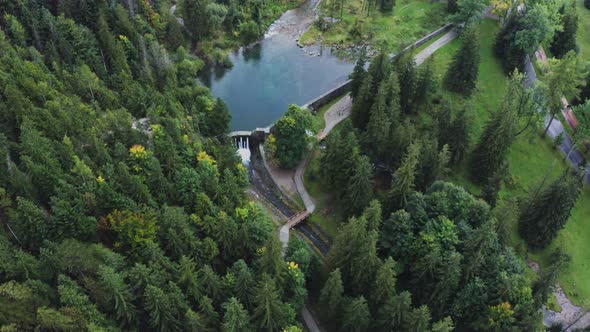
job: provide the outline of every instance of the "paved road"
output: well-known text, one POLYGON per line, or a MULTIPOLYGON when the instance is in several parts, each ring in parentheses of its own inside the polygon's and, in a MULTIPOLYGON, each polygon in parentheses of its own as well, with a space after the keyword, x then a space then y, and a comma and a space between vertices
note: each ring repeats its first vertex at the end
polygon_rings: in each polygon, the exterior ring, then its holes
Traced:
POLYGON ((458 35, 457 31, 454 28, 425 48, 415 56, 416 66, 421 64, 436 51, 450 42, 455 39, 458 35))
MULTIPOLYGON (((325 113, 324 117, 326 121, 326 127, 317 135, 318 139, 324 139, 335 126, 350 115, 352 106, 352 101, 348 94, 335 104, 325 113)), ((305 205, 306 210, 312 213, 315 209, 315 205, 311 197, 307 191, 304 184, 304 177, 305 169, 312 154, 308 154, 304 160, 299 165, 296 169, 294 178, 296 187, 305 205)), ((452 29, 420 52, 415 55, 415 61, 417 65, 421 64, 437 50, 449 43, 458 36, 457 31, 452 29)), ((281 233, 284 233, 283 229, 281 229, 281 233)))
MULTIPOLYGON (((563 125, 559 119, 554 119, 549 127, 548 134, 551 139, 555 139, 559 135, 563 133, 564 140, 560 146, 560 150, 566 155, 568 156, 568 161, 575 169, 584 162, 584 158, 580 151, 576 148, 572 139, 563 126, 563 125)), ((526 87, 530 88, 534 86, 538 80, 534 67, 528 55, 525 61, 525 70, 527 77, 525 84, 526 87)), ((587 183, 590 184, 590 163, 585 165, 586 173, 585 178, 587 183)), ((545 116, 545 126, 550 122, 550 115, 545 116)), ((539 108, 539 112, 543 111, 539 108)))

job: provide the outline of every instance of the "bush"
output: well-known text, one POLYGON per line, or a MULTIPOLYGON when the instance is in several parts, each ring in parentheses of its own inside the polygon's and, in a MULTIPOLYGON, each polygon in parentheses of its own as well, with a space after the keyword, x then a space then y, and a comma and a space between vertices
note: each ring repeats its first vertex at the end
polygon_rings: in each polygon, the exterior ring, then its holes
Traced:
POLYGON ((584 0, 584 6, 588 9, 590 9, 590 0, 584 0))
POLYGON ((258 25, 253 21, 250 21, 240 24, 239 29, 240 36, 243 41, 248 44, 252 43, 256 41, 260 35, 260 30, 258 25))

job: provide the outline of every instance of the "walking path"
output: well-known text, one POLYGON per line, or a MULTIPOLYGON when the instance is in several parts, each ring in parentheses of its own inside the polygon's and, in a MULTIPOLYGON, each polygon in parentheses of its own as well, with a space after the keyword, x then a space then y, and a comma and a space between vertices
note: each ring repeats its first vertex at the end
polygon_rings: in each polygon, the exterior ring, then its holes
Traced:
MULTIPOLYGON (((293 183, 305 206, 306 212, 313 213, 315 209, 315 203, 305 188, 304 179, 305 170, 311 158, 311 154, 308 154, 295 170, 276 172, 272 167, 268 167, 269 172, 274 182, 280 187, 284 188, 288 187, 292 188, 293 183)), ((324 115, 325 123, 325 128, 316 135, 317 139, 322 140, 333 130, 336 125, 345 119, 350 115, 352 106, 352 100, 348 94, 329 108, 324 115)), ((444 46, 457 37, 457 32, 453 29, 444 35, 417 54, 415 56, 415 60, 418 65, 422 63, 437 50, 444 46)), ((285 248, 288 245, 290 225, 286 224, 281 227, 279 234, 279 238, 285 248)))
MULTIPOLYGON (((563 126, 563 125, 559 119, 554 119, 549 127, 548 134, 550 138, 554 140, 558 135, 563 135, 563 141, 559 149, 566 155, 569 163, 576 169, 584 162, 584 157, 576 147, 572 139, 563 126)), ((527 77, 525 84, 526 87, 531 88, 535 85, 538 80, 538 78, 531 60, 527 55, 525 62, 525 70, 527 77)), ((590 164, 585 164, 585 177, 587 184, 590 184, 590 164)), ((551 115, 545 115, 545 125, 548 124, 551 118, 551 115)), ((539 112, 543 111, 540 108, 539 112)))
POLYGON ((458 36, 458 32, 454 29, 452 29, 444 35, 422 50, 422 51, 415 55, 415 59, 416 65, 420 65, 429 57, 435 52, 439 49, 447 44, 453 40, 458 36))
MULTIPOLYGON (((563 324, 566 327, 571 324, 565 331, 571 331, 577 329, 581 329, 590 326, 590 313, 585 311, 580 307, 574 305, 569 299, 559 284, 556 284, 553 293, 556 297, 562 309, 560 313, 547 309, 544 305, 543 309, 544 323, 547 327, 557 323, 563 324)), ((547 134, 553 139, 560 135, 563 135, 563 141, 559 149, 568 157, 568 161, 576 170, 584 161, 584 157, 575 146, 573 141, 563 126, 559 119, 554 119, 549 128, 547 134)), ((538 79, 533 65, 528 55, 525 61, 525 69, 527 76, 525 84, 528 88, 534 87, 538 79)), ((585 169, 585 174, 586 182, 590 184, 590 164, 586 164, 585 169)), ((545 120, 545 126, 549 123, 552 115, 546 115, 545 120)), ((540 56, 540 60, 543 61, 544 53, 540 56)), ((543 111, 539 108, 539 112, 543 111)))

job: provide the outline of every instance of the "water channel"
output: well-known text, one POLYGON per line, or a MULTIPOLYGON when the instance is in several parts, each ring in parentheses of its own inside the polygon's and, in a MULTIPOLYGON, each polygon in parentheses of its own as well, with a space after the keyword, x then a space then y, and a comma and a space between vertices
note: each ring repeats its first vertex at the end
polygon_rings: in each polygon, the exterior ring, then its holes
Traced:
POLYGON ((267 127, 285 113, 288 105, 293 103, 302 105, 324 93, 346 79, 355 65, 335 57, 328 49, 304 49, 299 47, 296 40, 315 19, 314 9, 320 0, 309 0, 299 8, 287 12, 270 27, 261 41, 255 45, 235 51, 229 56, 234 65, 232 69, 209 68, 201 79, 210 89, 214 96, 222 98, 227 104, 232 115, 231 130, 252 130, 258 127, 267 127))

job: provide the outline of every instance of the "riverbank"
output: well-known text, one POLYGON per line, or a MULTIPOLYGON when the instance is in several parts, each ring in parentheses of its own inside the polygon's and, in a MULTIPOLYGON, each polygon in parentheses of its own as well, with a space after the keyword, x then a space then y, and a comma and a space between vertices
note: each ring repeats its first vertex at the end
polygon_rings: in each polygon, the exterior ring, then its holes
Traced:
POLYGON ((362 46, 368 46, 376 49, 382 47, 391 52, 396 52, 420 37, 446 23, 448 16, 446 10, 446 2, 435 2, 427 0, 399 0, 391 12, 382 12, 376 9, 368 17, 364 11, 361 0, 353 0, 346 3, 343 12, 332 11, 328 3, 322 3, 318 10, 322 24, 314 24, 302 35, 299 41, 302 46, 319 45, 335 49, 340 56, 345 56, 362 46))

